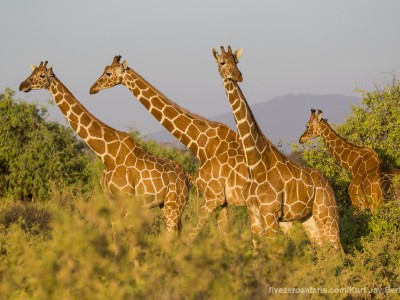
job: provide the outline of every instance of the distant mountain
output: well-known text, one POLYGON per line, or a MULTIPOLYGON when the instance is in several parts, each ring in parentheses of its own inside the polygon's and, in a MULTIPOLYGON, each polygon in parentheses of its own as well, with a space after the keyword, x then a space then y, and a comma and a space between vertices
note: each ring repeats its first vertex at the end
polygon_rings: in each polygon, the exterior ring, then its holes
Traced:
MULTIPOLYGON (((342 123, 347 115, 351 112, 351 108, 352 104, 357 105, 361 104, 361 98, 353 96, 348 96, 335 94, 329 95, 293 94, 283 96, 274 98, 268 101, 251 105, 252 110, 262 131, 274 143, 282 142, 285 144, 298 141, 300 135, 304 132, 306 123, 309 118, 311 108, 323 110, 323 116, 331 123, 342 123)), ((167 130, 163 130, 147 135, 146 139, 151 140, 155 140, 162 143, 180 143, 177 139, 170 134, 167 130)), ((232 113, 231 111, 223 114, 206 118, 226 124, 236 131, 236 127, 232 113)), ((290 150, 285 147, 286 151, 290 150)))

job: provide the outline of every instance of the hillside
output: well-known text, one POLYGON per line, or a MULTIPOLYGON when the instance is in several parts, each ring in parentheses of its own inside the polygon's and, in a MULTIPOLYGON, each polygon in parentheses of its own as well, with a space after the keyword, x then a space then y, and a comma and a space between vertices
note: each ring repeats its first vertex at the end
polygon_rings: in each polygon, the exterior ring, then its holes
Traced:
MULTIPOLYGON (((268 138, 275 143, 282 141, 285 143, 290 143, 294 141, 298 141, 299 136, 303 133, 306 123, 309 117, 311 108, 320 109, 324 112, 324 117, 333 123, 341 123, 351 111, 351 105, 360 103, 362 99, 357 97, 334 94, 330 95, 322 95, 300 94, 296 95, 290 94, 283 96, 274 98, 268 101, 251 105, 251 108, 261 128, 268 138)), ((164 129, 157 132, 147 135, 147 139, 165 143, 180 143, 169 132, 164 129)), ((221 122, 226 124, 236 131, 236 127, 231 111, 223 114, 215 116, 206 116, 211 120, 221 122)))

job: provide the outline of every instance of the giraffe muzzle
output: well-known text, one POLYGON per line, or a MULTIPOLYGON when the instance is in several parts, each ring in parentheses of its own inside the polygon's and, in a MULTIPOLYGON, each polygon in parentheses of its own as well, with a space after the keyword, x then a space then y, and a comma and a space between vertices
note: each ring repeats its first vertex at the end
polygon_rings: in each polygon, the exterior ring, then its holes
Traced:
POLYGON ((28 92, 31 90, 31 87, 29 83, 25 81, 21 83, 19 87, 19 91, 28 92))
POLYGON ((303 135, 299 138, 299 143, 303 144, 304 143, 307 141, 307 137, 303 135))
POLYGON ((89 93, 92 95, 98 93, 99 91, 99 89, 95 83, 90 89, 89 93))

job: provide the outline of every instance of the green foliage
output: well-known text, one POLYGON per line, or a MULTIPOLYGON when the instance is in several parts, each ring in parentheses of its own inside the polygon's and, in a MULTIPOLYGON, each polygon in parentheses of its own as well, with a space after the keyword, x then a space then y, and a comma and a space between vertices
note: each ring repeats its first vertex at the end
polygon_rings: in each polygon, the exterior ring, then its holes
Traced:
POLYGON ((145 140, 145 136, 141 135, 139 131, 135 130, 131 130, 129 132, 136 141, 148 151, 154 155, 160 157, 176 161, 187 171, 192 175, 196 173, 198 169, 199 163, 197 159, 189 150, 182 148, 178 148, 171 144, 166 143, 164 144, 160 144, 153 140, 145 140))
POLYGON ((362 242, 364 238, 370 234, 370 225, 371 215, 370 211, 360 211, 350 206, 340 208, 339 226, 340 228, 340 239, 345 252, 348 253, 354 253, 354 251, 358 251, 362 250, 362 242))
POLYGON ((392 233, 400 231, 400 202, 399 198, 394 200, 383 204, 379 207, 377 211, 372 217, 369 223, 369 229, 371 230, 369 238, 375 238, 379 239, 385 236, 390 236, 392 233))
POLYGON ((339 133, 347 138, 349 141, 359 145, 365 145, 370 147, 377 151, 380 157, 385 161, 395 166, 400 166, 400 84, 393 83, 384 87, 371 92, 360 90, 363 100, 361 106, 354 106, 351 114, 344 124, 338 127, 339 133))
POLYGON ((388 288, 397 288, 400 281, 400 232, 398 226, 389 230, 378 230, 377 223, 382 217, 389 223, 396 218, 399 202, 371 215, 371 221, 365 223, 372 231, 359 240, 359 248, 341 257, 331 248, 315 248, 306 237, 300 226, 295 226, 288 239, 282 235, 273 240, 258 239, 259 249, 255 255, 252 249, 252 239, 246 216, 239 210, 230 210, 234 221, 226 235, 215 229, 215 223, 211 222, 205 233, 189 248, 184 242, 185 236, 197 221, 197 199, 192 199, 184 212, 183 236, 166 236, 164 223, 160 221, 160 210, 143 210, 136 205, 133 199, 118 199, 111 204, 102 194, 88 200, 78 197, 73 198, 61 205, 56 201, 33 203, 29 210, 36 211, 36 218, 31 218, 14 201, 0 201, 0 211, 14 211, 14 217, 5 219, 7 214, 0 215, 0 296, 5 299, 259 299, 297 296, 314 299, 348 299, 352 297, 383 298, 388 288), (294 295, 278 293, 275 289, 288 287, 302 291, 294 295), (29 218, 31 226, 23 226, 29 218))
POLYGON ((74 186, 76 191, 84 189, 89 190, 93 189, 89 184, 92 179, 93 174, 92 170, 93 158, 85 148, 84 144, 77 140, 72 130, 58 123, 47 120, 47 111, 45 107, 40 107, 36 104, 32 104, 22 100, 17 100, 13 97, 15 93, 7 88, 4 93, 0 95, 0 196, 8 196, 18 199, 49 199, 52 189, 56 190, 66 186, 74 186))

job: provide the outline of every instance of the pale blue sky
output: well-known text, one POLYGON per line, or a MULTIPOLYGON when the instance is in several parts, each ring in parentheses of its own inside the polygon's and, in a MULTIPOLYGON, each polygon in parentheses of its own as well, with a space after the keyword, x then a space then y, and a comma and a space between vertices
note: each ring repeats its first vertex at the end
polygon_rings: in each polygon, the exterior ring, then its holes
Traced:
MULTIPOLYGON (((175 102, 193 112, 207 117, 230 111, 221 80, 211 53, 212 48, 230 44, 234 49, 244 48, 240 66, 244 79, 241 86, 250 104, 266 101, 274 97, 292 93, 330 94, 335 93, 352 95, 357 87, 369 90, 374 88, 374 84, 390 79, 393 71, 399 74, 400 62, 400 1, 341 0, 331 1, 318 0, 306 1, 220 1, 216 0, 188 1, 136 1, 76 0, 62 1, 38 0, 32 1, 2 0, 0 14, 0 38, 1 44, 0 67, 0 92, 7 86, 17 91, 19 84, 31 73, 30 64, 38 65, 41 60, 48 60, 58 77, 85 106, 96 116, 113 127, 124 130, 131 126, 149 134, 162 127, 125 88, 121 86, 90 96, 88 90, 116 54, 121 54, 128 64, 175 102)), ((33 91, 28 94, 17 93, 18 97, 32 101, 37 99, 43 102, 51 97, 47 91, 33 91)), ((56 106, 52 111, 52 117, 63 120, 56 106)))

